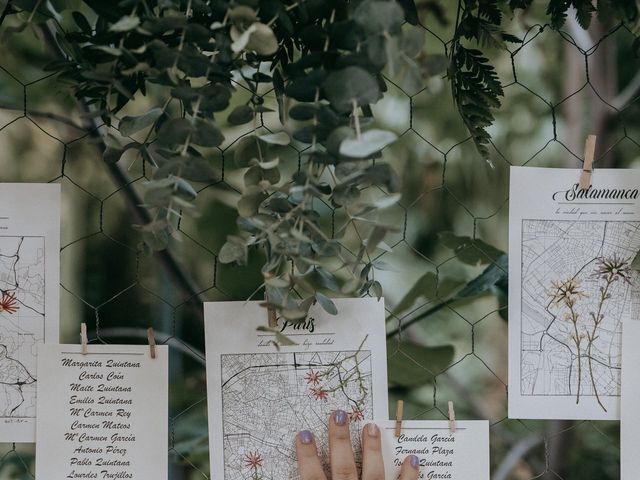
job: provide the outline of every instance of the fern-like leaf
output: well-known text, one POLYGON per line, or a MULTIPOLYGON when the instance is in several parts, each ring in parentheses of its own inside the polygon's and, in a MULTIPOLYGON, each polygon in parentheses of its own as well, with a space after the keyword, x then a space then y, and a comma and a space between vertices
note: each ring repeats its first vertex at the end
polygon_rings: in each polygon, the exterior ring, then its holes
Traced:
POLYGON ((576 18, 580 26, 584 29, 589 28, 592 18, 593 13, 596 12, 596 9, 590 0, 573 0, 573 4, 576 10, 576 18))
POLYGON ((558 30, 565 24, 567 16, 567 11, 571 4, 571 0, 550 0, 547 9, 547 13, 550 17, 550 21, 552 28, 558 30))
POLYGON ((470 133, 478 151, 487 160, 490 155, 488 147, 490 136, 486 129, 494 122, 492 109, 500 106, 500 97, 504 95, 502 86, 494 68, 479 50, 465 48, 461 45, 457 45, 452 57, 452 83, 454 99, 462 119, 470 133))

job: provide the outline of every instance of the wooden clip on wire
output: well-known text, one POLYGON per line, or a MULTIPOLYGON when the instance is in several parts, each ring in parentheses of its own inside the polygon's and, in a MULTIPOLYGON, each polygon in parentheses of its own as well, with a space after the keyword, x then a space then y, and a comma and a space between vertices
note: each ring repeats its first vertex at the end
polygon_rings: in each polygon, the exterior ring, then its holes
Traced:
MULTIPOLYGON (((276 310, 270 307, 267 307, 268 317, 268 324, 269 328, 276 328, 277 326, 277 314, 276 310)), ((265 302, 269 303, 268 302, 268 298, 266 292, 265 294, 265 302)))
POLYGON ((404 404, 403 400, 397 400, 396 416, 395 433, 395 437, 399 437, 401 435, 403 416, 403 412, 404 404))
POLYGON ((151 358, 154 359, 156 358, 156 343, 154 331, 152 327, 147 328, 147 334, 149 345, 151 358))
POLYGON ((457 429, 456 424, 456 420, 455 415, 454 406, 452 401, 449 401, 448 404, 449 424, 449 428, 451 433, 455 433, 457 429))
POLYGON ((588 189, 591 185, 591 178, 593 171, 593 164, 595 151, 596 141, 596 135, 588 135, 588 136, 585 142, 585 148, 583 168, 581 173, 579 185, 579 190, 584 190, 588 189))
POLYGON ((86 323, 82 322, 81 325, 80 333, 81 351, 82 355, 87 355, 88 353, 88 345, 87 328, 86 323))

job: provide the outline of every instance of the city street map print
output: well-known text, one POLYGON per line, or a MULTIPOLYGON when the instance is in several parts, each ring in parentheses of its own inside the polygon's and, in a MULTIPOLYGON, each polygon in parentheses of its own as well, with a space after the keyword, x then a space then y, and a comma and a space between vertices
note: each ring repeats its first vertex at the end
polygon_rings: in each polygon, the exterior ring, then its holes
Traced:
POLYGON ((36 396, 37 382, 37 345, 45 342, 58 343, 59 277, 59 256, 60 186, 55 184, 0 184, 0 442, 35 442, 36 396))
POLYGON ((640 248, 640 225, 637 200, 640 181, 638 173, 616 170, 598 170, 590 190, 581 191, 576 187, 579 171, 513 167, 511 171, 510 264, 510 418, 619 419, 622 323, 640 318, 640 285, 638 272, 630 267, 640 248))
POLYGON ((246 480, 297 479, 294 441, 296 432, 307 428, 315 433, 320 452, 327 454, 328 448, 326 434, 328 416, 336 409, 345 410, 349 415, 353 443, 359 445, 362 423, 378 415, 387 416, 386 363, 383 303, 372 299, 343 299, 335 301, 339 312, 336 318, 313 306, 307 321, 294 326, 280 319, 278 328, 298 344, 274 348, 274 333, 255 330, 266 323, 266 311, 256 302, 218 302, 205 304, 205 318, 210 431, 211 469, 213 477, 228 480, 246 480), (224 329, 225 335, 218 335, 224 329))
POLYGON ((36 418, 36 358, 37 344, 45 341, 44 317, 45 308, 44 301, 45 294, 44 283, 44 259, 45 246, 43 237, 18 237, 0 236, 0 418, 36 418))

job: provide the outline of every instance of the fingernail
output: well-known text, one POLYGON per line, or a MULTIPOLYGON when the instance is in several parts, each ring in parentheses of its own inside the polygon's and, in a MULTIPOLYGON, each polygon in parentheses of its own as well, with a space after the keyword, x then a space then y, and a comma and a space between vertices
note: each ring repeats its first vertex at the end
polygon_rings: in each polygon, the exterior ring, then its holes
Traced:
POLYGON ((302 444, 311 444, 313 441, 313 435, 310 431, 306 430, 299 432, 298 436, 302 444))
POLYGON ((370 424, 367 424, 367 432, 370 437, 377 437, 379 432, 379 430, 376 424, 372 423, 368 423, 370 424))
POLYGON ((419 466, 420 462, 418 457, 414 455, 410 455, 409 457, 409 461, 411 466, 417 469, 419 466))
POLYGON ((336 410, 334 413, 334 421, 336 425, 342 426, 346 424, 347 422, 348 416, 346 412, 342 410, 336 410))

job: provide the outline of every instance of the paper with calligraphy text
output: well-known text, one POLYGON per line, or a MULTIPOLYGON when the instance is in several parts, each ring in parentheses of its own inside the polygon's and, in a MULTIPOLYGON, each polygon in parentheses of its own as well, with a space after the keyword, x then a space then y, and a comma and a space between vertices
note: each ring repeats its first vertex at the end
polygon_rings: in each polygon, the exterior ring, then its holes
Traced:
POLYGON ((43 342, 59 343, 60 197, 60 184, 14 184, 0 183, 0 442, 35 442, 36 419, 37 361, 37 346, 43 342))
POLYGON ((638 452, 640 448, 640 409, 638 403, 640 396, 640 347, 640 322, 634 321, 626 321, 623 326, 622 375, 620 440, 621 444, 621 480, 637 480, 640 469, 640 456, 638 452))
POLYGON ((402 463, 408 455, 416 455, 420 461, 420 480, 490 480, 489 446, 489 421, 456 421, 456 432, 450 432, 449 421, 403 420, 400 437, 395 437, 395 421, 375 421, 381 431, 382 446, 385 469, 385 479, 394 480, 398 478, 402 463))
POLYGON ((244 480, 248 478, 271 478, 285 480, 298 478, 295 460, 294 438, 298 431, 306 429, 315 433, 320 452, 326 457, 327 444, 326 433, 330 412, 341 408, 349 413, 354 444, 360 443, 359 432, 363 420, 388 416, 384 303, 373 299, 336 299, 338 316, 329 315, 317 305, 313 306, 306 321, 295 326, 279 319, 277 328, 294 341, 297 345, 274 347, 274 333, 255 330, 268 324, 267 311, 256 302, 225 302, 205 303, 205 318, 211 471, 212 477, 221 480, 244 480))
POLYGON ((120 345, 88 345, 88 355, 82 355, 80 345, 46 345, 40 345, 38 363, 39 376, 36 457, 36 479, 113 479, 162 480, 168 478, 168 347, 156 346, 156 358, 152 360, 148 346, 120 345))
POLYGON ((586 419, 619 419, 621 352, 621 326, 623 321, 640 318, 640 284, 638 272, 630 266, 640 247, 640 170, 595 169, 590 189, 582 191, 578 188, 580 170, 512 167, 510 194, 509 287, 509 417, 514 418, 586 419))

